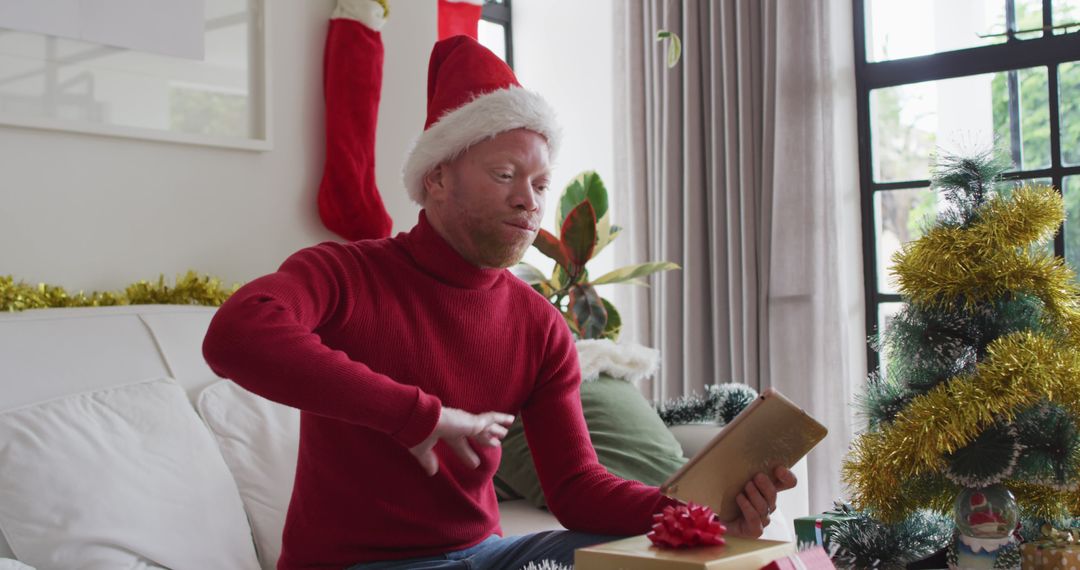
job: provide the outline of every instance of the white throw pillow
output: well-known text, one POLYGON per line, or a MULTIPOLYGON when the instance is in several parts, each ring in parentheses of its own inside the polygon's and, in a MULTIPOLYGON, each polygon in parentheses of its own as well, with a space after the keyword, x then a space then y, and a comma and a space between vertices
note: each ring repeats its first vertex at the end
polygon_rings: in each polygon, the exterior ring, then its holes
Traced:
POLYGON ((217 440, 223 456, 236 481, 250 519, 260 560, 265 570, 273 570, 281 553, 281 541, 286 513, 291 496, 297 459, 299 435, 299 410, 270 401, 248 391, 229 380, 222 380, 205 388, 198 397, 197 408, 217 440))
POLYGON ((158 379, 74 395, 0 413, 0 525, 18 560, 39 568, 126 569, 167 567, 175 570, 258 569, 249 527, 235 483, 205 426, 199 421, 182 388, 169 379, 158 379))

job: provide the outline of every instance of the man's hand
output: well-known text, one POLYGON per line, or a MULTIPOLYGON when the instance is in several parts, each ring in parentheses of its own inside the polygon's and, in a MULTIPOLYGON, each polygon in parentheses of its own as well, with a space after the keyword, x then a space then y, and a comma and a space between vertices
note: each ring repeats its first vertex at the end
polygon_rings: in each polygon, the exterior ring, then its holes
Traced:
POLYGON ((443 407, 435 430, 421 443, 410 449, 428 475, 433 477, 439 470, 438 458, 432 449, 439 440, 443 440, 452 448, 465 464, 475 469, 480 466, 480 459, 472 447, 469 440, 486 447, 498 447, 501 441, 508 433, 507 429, 514 419, 511 415, 495 412, 488 412, 476 415, 461 410, 443 407))
POLYGON ((760 537, 764 529, 769 523, 769 515, 775 510, 777 493, 795 487, 797 483, 795 475, 788 469, 779 465, 774 471, 772 479, 764 473, 758 473, 745 485, 744 491, 735 498, 741 510, 741 515, 735 519, 725 523, 728 529, 728 533, 734 536, 753 538, 760 537))

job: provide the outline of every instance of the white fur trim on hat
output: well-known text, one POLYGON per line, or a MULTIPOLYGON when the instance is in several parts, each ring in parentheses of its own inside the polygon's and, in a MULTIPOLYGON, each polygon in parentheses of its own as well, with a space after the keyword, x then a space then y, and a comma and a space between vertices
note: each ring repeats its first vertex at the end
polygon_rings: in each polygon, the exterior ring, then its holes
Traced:
POLYGON ((375 31, 380 31, 386 22, 386 15, 384 7, 378 2, 374 0, 338 0, 337 6, 331 15, 331 19, 340 18, 358 21, 375 31))
POLYGON ((550 159, 553 163, 559 146, 560 132, 555 113, 548 103, 537 94, 520 87, 514 86, 483 94, 443 116, 420 135, 408 153, 403 169, 403 179, 410 198, 422 207, 427 197, 422 178, 435 166, 463 152, 473 145, 504 132, 520 128, 532 130, 545 137, 548 143, 550 159))
POLYGON ((576 341, 582 377, 584 381, 594 380, 601 374, 635 383, 651 376, 657 370, 659 363, 659 350, 635 344, 617 344, 609 339, 586 339, 576 341))

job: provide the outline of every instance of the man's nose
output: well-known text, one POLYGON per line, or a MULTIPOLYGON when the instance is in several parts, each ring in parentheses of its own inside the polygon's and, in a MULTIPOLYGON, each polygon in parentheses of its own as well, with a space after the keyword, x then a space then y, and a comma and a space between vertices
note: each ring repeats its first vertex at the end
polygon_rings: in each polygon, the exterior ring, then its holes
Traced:
POLYGON ((534 211, 539 210, 541 198, 533 189, 530 181, 522 181, 514 185, 511 197, 511 205, 516 208, 524 209, 526 211, 534 211))

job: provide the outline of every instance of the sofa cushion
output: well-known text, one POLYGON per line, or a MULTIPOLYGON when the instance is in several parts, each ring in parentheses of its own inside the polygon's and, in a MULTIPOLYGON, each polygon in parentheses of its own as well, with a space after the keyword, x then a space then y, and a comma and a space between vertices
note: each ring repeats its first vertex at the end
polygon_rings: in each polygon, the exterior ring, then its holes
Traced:
POLYGON ((268 400, 250 392, 230 380, 220 380, 202 391, 197 400, 197 408, 217 440, 223 456, 238 485, 241 497, 249 515, 261 564, 264 569, 274 569, 281 552, 282 531, 292 491, 297 460, 299 433, 299 414, 298 410, 268 400))
POLYGON ((37 568, 170 568, 177 570, 223 567, 251 570, 258 567, 250 530, 236 486, 210 434, 194 412, 183 390, 170 379, 164 378, 68 396, 0 413, 0 525, 18 559, 37 568))
POLYGON ((0 411, 24 406, 72 394, 135 383, 145 379, 172 376, 160 355, 152 337, 138 315, 116 311, 116 307, 77 309, 45 309, 0 315, 0 411))
MULTIPOLYGON (((580 389, 583 410, 591 439, 600 463, 612 473, 623 478, 640 481, 652 485, 658 485, 686 462, 680 444, 660 419, 654 408, 648 403, 634 383, 601 375, 599 379, 583 382, 580 389)), ((534 505, 540 507, 546 505, 519 417, 512 426, 502 445, 502 459, 496 477, 534 505)))

